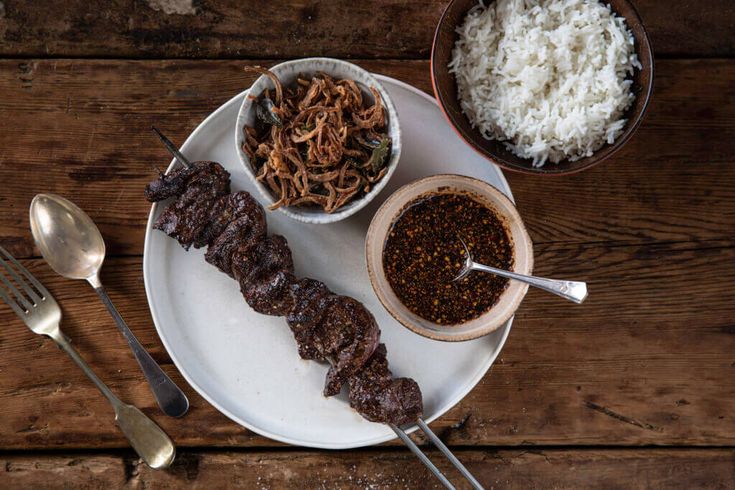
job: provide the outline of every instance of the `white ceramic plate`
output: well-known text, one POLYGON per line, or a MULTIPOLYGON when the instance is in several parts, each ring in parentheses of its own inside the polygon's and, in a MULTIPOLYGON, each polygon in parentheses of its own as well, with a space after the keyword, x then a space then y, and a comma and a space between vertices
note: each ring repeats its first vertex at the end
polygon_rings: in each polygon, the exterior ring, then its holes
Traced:
MULTIPOLYGON (((368 422, 349 407, 344 393, 330 399, 321 396, 327 366, 298 358, 296 344, 283 318, 261 315, 252 311, 241 297, 237 283, 205 262, 203 249, 186 252, 176 242, 150 226, 162 207, 153 205, 147 228, 143 264, 146 290, 152 316, 163 343, 181 373, 197 392, 232 420, 264 436, 287 443, 304 446, 337 449, 366 446, 388 441, 396 436, 386 425, 368 422)), ((364 239, 371 217, 384 199, 400 186, 418 178, 438 173, 457 173, 483 179, 513 197, 500 170, 475 153, 450 129, 433 98, 395 79, 379 76, 399 111, 403 134, 403 152, 396 173, 381 194, 367 207, 344 221, 320 226, 297 222, 280 213, 268 213, 269 232, 285 235, 292 249, 297 274, 321 280, 337 293, 349 295, 364 303, 379 323, 393 374, 414 378, 422 388, 426 421, 436 419, 456 404, 479 382, 499 353, 509 333, 512 320, 489 336, 468 342, 450 343, 428 340, 405 329, 387 313, 372 290, 364 261, 364 239)), ((232 189, 250 191, 257 198, 261 197, 242 169, 236 151, 233 128, 244 92, 217 109, 189 137, 181 149, 191 160, 211 160, 219 162, 232 174, 232 189)))

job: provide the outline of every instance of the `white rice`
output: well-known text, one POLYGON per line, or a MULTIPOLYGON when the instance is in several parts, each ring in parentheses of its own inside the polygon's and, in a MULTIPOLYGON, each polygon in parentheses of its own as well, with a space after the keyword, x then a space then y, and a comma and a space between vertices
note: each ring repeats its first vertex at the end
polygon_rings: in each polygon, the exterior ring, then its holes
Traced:
POLYGON ((622 133, 626 120, 621 116, 634 100, 629 77, 640 64, 634 50, 634 39, 623 18, 615 15, 608 6, 596 0, 497 0, 486 8, 482 3, 471 10, 458 30, 459 37, 449 67, 456 77, 461 107, 474 127, 478 128, 485 138, 501 140, 517 157, 533 159, 533 166, 541 166, 547 161, 575 160, 591 155, 606 143, 612 143, 622 133))

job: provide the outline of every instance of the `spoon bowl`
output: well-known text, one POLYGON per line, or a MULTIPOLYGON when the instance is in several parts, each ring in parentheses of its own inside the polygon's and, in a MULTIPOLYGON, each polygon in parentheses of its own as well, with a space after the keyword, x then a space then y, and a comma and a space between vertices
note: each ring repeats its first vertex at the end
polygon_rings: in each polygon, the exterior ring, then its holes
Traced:
POLYGON ((454 282, 459 281, 464 278, 473 270, 472 268, 474 264, 470 251, 463 239, 459 236, 459 240, 463 247, 465 259, 461 269, 457 275, 452 281, 454 282))
POLYGON ((97 275, 104 261, 106 250, 103 238, 98 228, 87 214, 73 203, 59 196, 51 194, 38 194, 32 201, 30 208, 30 219, 31 229, 37 245, 50 267, 61 276, 74 279, 88 279, 97 275))

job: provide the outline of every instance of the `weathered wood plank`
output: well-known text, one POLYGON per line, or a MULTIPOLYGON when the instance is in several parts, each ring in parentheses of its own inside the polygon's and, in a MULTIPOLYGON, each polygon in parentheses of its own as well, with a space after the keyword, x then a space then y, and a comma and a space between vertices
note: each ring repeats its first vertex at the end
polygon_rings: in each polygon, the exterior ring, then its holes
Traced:
MULTIPOLYGON (((140 255, 149 206, 141 196, 145 183, 155 175, 153 165, 166 165, 169 157, 148 129, 153 122, 181 142, 211 111, 247 86, 250 78, 241 72, 241 61, 0 61, 0 118, 6 122, 0 135, 0 242, 19 256, 34 256, 28 225, 27 206, 35 193, 48 191, 70 196, 98 222, 113 254, 140 255)), ((723 60, 660 61, 653 102, 645 122, 623 151, 611 161, 580 174, 553 179, 514 174, 508 176, 521 212, 536 243, 609 242, 628 243, 722 239, 731 237, 735 219, 735 62, 723 60)), ((365 68, 387 74, 429 91, 428 63, 417 61, 362 61, 365 68)))
MULTIPOLYGON (((541 245, 537 247, 537 274, 589 279, 591 296, 583 306, 576 307, 538 291, 531 291, 518 313, 510 338, 496 365, 465 400, 434 424, 437 431, 452 445, 580 444, 585 445, 735 445, 735 385, 731 382, 735 369, 735 306, 726 292, 735 288, 735 242, 713 242, 612 246, 605 244, 541 245)), ((0 359, 0 449, 71 447, 123 447, 126 443, 112 423, 112 411, 78 369, 49 341, 29 333, 4 305, 0 309, 0 345, 4 354, 0 359)), ((156 419, 183 446, 258 446, 274 444, 228 421, 187 387, 193 409, 182 421, 161 416, 129 351, 89 286, 57 277, 39 260, 25 261, 58 298, 65 311, 64 327, 84 356, 122 398, 134 403, 156 419)), ((157 338, 147 307, 139 257, 111 259, 104 272, 111 296, 138 337, 177 382, 183 382, 157 338)))
MULTIPOLYGON (((118 455, 111 454, 63 456, 8 455, 0 456, 0 486, 8 490, 17 489, 95 488, 188 488, 197 489, 220 488, 356 488, 384 489, 391 488, 441 488, 433 477, 406 449, 388 451, 304 452, 288 451, 251 453, 241 452, 182 452, 169 470, 155 472, 139 462, 132 454, 118 455)), ((459 457, 485 488, 533 489, 624 488, 656 489, 729 488, 735 480, 735 452, 729 449, 573 450, 545 450, 457 451, 459 457)), ((431 456, 447 476, 461 488, 470 488, 458 473, 435 451, 431 456)))
MULTIPOLYGON (((441 0, 407 2, 398 0, 353 2, 309 1, 269 2, 224 0, 201 2, 189 0, 118 0, 90 9, 88 2, 77 0, 61 3, 5 0, 0 15, 0 56, 70 57, 181 58, 244 58, 322 56, 361 58, 426 58, 429 54, 435 27, 447 1, 441 0)), ((732 56, 735 52, 732 32, 735 25, 735 10, 729 0, 706 0, 693 6, 686 0, 663 2, 652 0, 635 0, 635 4, 649 30, 657 54, 692 56, 732 56)))

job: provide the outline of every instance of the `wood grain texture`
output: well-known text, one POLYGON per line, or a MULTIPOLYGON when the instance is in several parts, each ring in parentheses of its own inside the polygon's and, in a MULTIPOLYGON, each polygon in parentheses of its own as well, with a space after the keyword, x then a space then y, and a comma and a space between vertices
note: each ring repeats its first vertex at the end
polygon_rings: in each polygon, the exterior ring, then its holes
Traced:
MULTIPOLYGON (((360 451, 314 451, 286 447, 240 427, 215 410, 187 385, 160 343, 149 314, 142 277, 143 234, 149 207, 142 197, 143 185, 170 159, 148 129, 155 123, 179 143, 210 113, 253 80, 240 69, 246 64, 272 65, 278 59, 317 55, 350 58, 371 71, 392 76, 431 93, 428 58, 436 22, 448 0, 366 0, 361 2, 220 0, 113 0, 106 2, 0 0, 0 243, 21 258, 38 256, 29 233, 27 208, 37 192, 55 192, 72 198, 99 223, 111 254, 103 274, 113 300, 145 347, 189 396, 193 407, 183 420, 162 416, 129 350, 91 288, 56 276, 40 259, 23 261, 49 288, 64 308, 64 327, 84 357, 122 399, 135 404, 164 427, 180 447, 178 459, 169 471, 151 471, 137 458, 114 425, 112 410, 81 372, 51 341, 33 334, 0 302, 0 488, 438 488, 436 481, 405 448, 394 442, 360 451)), ((735 59, 735 3, 729 0, 634 0, 650 35, 657 59, 654 95, 648 113, 635 137, 610 161, 584 173, 556 179, 507 174, 519 208, 535 242, 536 274, 588 280, 592 296, 578 308, 538 291, 531 291, 518 312, 509 340, 492 369, 462 402, 431 426, 487 488, 644 488, 649 489, 732 488, 735 481, 735 304, 731 299, 735 278, 735 59)), ((421 436, 414 436, 443 471, 463 489, 467 484, 421 436)))
MULTIPOLYGON (((7 122, 0 133, 0 206, 0 243, 20 257, 35 256, 28 227, 27 207, 37 192, 53 192, 71 197, 97 221, 107 241, 109 253, 119 255, 140 255, 149 206, 142 197, 143 186, 155 175, 154 166, 166 166, 170 159, 149 130, 153 122, 179 143, 213 110, 249 85, 250 78, 241 71, 244 61, 166 61, 0 60, 0 118, 7 122)), ((591 243, 627 244, 731 239, 735 222, 735 62, 726 60, 659 61, 653 101, 641 128, 623 150, 607 162, 586 172, 557 179, 514 174, 507 175, 519 207, 535 243, 591 243)), ((430 92, 427 61, 360 61, 367 69, 395 77, 430 92)))
MULTIPOLYGON (((285 2, 218 0, 113 0, 90 8, 90 3, 79 0, 63 2, 26 2, 22 0, 4 0, 0 16, 0 56, 57 57, 192 58, 248 58, 322 56, 357 58, 426 58, 430 52, 434 29, 448 0, 415 1, 377 0, 346 2, 292 0, 285 2)), ((735 41, 732 35, 735 24, 735 9, 729 0, 705 0, 694 4, 687 0, 634 0, 648 30, 657 55, 696 56, 732 56, 735 52, 735 41)))
MULTIPOLYGON (((531 291, 519 311, 508 342, 491 371, 465 399, 433 426, 450 445, 706 445, 729 446, 735 445, 735 386, 731 381, 735 371, 735 306, 726 292, 735 288, 735 244, 731 241, 620 246, 604 244, 539 245, 536 251, 538 275, 576 276, 590 281, 590 299, 576 308, 540 291, 531 291)), ((126 447, 125 441, 112 423, 112 411, 80 371, 49 341, 30 333, 5 306, 0 306, 0 406, 4 407, 0 423, 0 449, 126 447)), ((255 435, 226 419, 186 386, 193 408, 183 421, 162 417, 130 352, 88 285, 59 278, 39 259, 25 261, 58 299, 64 310, 64 327, 84 356, 122 398, 140 407, 166 429, 180 446, 265 446, 277 444, 255 435)), ((149 315, 143 286, 140 257, 111 259, 103 271, 110 295, 137 336, 175 381, 184 383, 160 343, 149 315)))
MULTIPOLYGON (((339 452, 267 451, 258 453, 242 452, 182 452, 171 468, 164 471, 152 471, 129 454, 84 454, 68 456, 0 456, 0 485, 5 489, 48 489, 67 488, 72 481, 75 488, 187 488, 198 489, 221 488, 308 488, 333 489, 441 488, 429 472, 406 450, 339 452)), ((688 490, 692 488, 729 489, 735 479, 735 452, 731 450, 664 449, 646 450, 528 450, 463 450, 456 453, 485 488, 534 489, 577 489, 582 488, 613 489, 688 490)), ((431 458, 460 489, 469 488, 458 473, 433 451, 431 458)))

